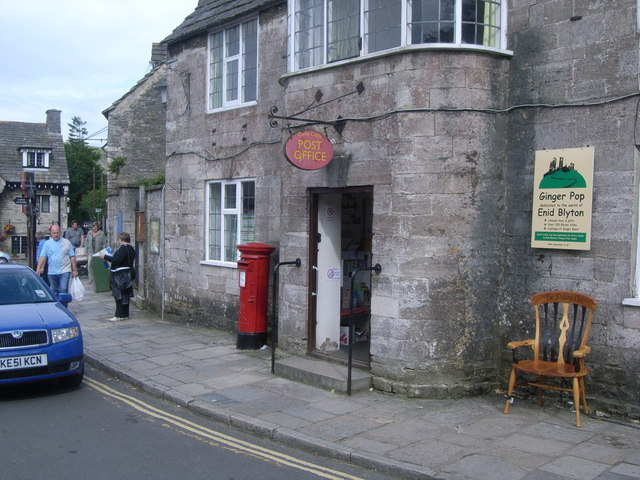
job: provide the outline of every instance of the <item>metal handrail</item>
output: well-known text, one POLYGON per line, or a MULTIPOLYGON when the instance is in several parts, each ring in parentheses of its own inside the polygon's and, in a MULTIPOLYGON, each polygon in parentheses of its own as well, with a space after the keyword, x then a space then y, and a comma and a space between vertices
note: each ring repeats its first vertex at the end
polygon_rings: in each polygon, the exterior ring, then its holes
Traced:
POLYGON ((373 271, 378 275, 382 270, 381 264, 377 263, 372 267, 356 268, 351 274, 351 288, 349 312, 349 330, 348 353, 348 367, 347 390, 347 395, 351 395, 352 372, 353 354, 353 342, 355 333, 354 330, 353 311, 354 307, 353 294, 356 274, 362 271, 373 271))
POLYGON ((299 268, 302 263, 299 257, 292 261, 280 262, 275 265, 273 275, 273 288, 272 311, 272 315, 270 320, 271 346, 271 373, 274 374, 275 366, 275 352, 278 334, 277 321, 277 311, 276 307, 277 303, 278 277, 278 271, 281 265, 294 265, 299 268))

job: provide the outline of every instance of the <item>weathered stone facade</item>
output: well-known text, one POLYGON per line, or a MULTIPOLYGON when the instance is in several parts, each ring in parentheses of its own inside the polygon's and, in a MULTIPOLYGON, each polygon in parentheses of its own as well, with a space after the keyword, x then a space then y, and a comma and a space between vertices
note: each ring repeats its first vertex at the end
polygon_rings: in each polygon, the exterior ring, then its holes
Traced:
POLYGON ((529 321, 533 313, 522 307, 532 292, 555 289, 574 290, 592 294, 599 302, 590 337, 592 352, 587 363, 592 372, 588 380, 587 393, 597 393, 600 405, 618 406, 637 415, 640 396, 640 311, 637 306, 623 306, 622 300, 633 295, 635 237, 638 221, 638 152, 636 122, 639 68, 638 59, 637 2, 539 2, 517 2, 510 10, 510 44, 514 52, 510 68, 509 105, 552 104, 560 108, 523 108, 509 114, 508 154, 505 170, 505 236, 504 277, 499 299, 501 314, 498 331, 500 338, 524 337, 526 331, 518 318, 523 311, 529 321), (530 249, 531 194, 533 171, 533 152, 537 150, 594 146, 595 162, 591 250, 586 251, 530 249))
POLYGON ((411 395, 437 397, 478 393, 506 385, 508 361, 506 341, 531 337, 532 310, 527 301, 534 292, 556 289, 583 291, 600 302, 592 332, 588 394, 610 408, 638 415, 640 352, 640 309, 621 303, 633 293, 637 200, 637 156, 635 119, 638 96, 638 41, 636 27, 636 2, 564 2, 527 0, 508 3, 508 47, 514 54, 476 50, 434 49, 404 50, 298 73, 287 73, 287 10, 285 2, 253 2, 260 8, 259 95, 255 105, 207 114, 207 28, 220 27, 217 16, 188 35, 175 34, 168 39, 172 69, 167 70, 166 181, 162 196, 157 190, 147 193, 147 222, 152 216, 162 221, 161 267, 147 263, 147 290, 163 300, 160 308, 170 317, 235 330, 239 293, 237 269, 205 262, 206 181, 254 177, 256 184, 256 240, 278 247, 274 260, 303 259, 302 269, 281 269, 278 289, 279 347, 296 354, 309 353, 309 322, 312 200, 314 193, 361 187, 371 189, 373 202, 371 257, 384 268, 371 282, 371 370, 376 388, 411 395), (593 146, 596 152, 591 250, 587 252, 530 248, 532 178, 535 150, 593 146), (335 158, 326 168, 312 172, 295 169, 283 158, 284 141, 302 123, 281 118, 272 126, 270 112, 286 118, 318 102, 304 117, 328 123, 311 125, 333 141, 335 158), (319 90, 325 99, 341 99, 322 104, 313 98, 319 90), (341 131, 330 124, 341 117, 345 123, 341 131), (365 91, 355 91, 361 81, 365 91))
POLYGON ((135 242, 135 209, 131 205, 137 205, 137 187, 133 197, 127 191, 141 180, 154 178, 163 173, 165 158, 165 115, 166 107, 161 94, 166 85, 166 64, 161 64, 156 66, 128 92, 103 112, 108 121, 107 173, 106 229, 111 245, 117 245, 117 235, 122 231, 128 231, 132 236, 132 242, 135 242), (108 169, 117 157, 124 158, 124 163, 115 172, 108 169), (135 199, 134 204, 130 203, 131 197, 135 199))

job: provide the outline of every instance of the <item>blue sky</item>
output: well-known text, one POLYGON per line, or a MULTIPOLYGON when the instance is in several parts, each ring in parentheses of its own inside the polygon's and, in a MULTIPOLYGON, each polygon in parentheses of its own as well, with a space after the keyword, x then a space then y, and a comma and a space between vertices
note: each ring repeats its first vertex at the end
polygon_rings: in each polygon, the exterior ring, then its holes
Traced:
MULTIPOLYGON (((45 122, 47 109, 62 110, 62 133, 66 138, 71 117, 78 116, 85 120, 89 136, 108 126, 102 112, 125 93, 148 72, 152 43, 161 41, 191 13, 195 10, 198 0, 171 0, 159 2, 155 0, 2 0, 0 8, 0 121, 45 122)), ((106 130, 94 138, 106 139, 106 130)), ((96 140, 89 143, 99 147, 104 143, 96 140)))

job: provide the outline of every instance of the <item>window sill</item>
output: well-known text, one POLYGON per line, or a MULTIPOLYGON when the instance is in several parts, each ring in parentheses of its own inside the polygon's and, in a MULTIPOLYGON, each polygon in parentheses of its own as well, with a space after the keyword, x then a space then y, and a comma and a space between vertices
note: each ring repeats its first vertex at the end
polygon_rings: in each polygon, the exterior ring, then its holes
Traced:
POLYGON ((242 108, 251 107, 256 105, 259 103, 256 101, 251 101, 249 102, 236 104, 224 106, 219 108, 211 109, 207 109, 207 114, 214 114, 229 111, 236 110, 242 108))
POLYGON ((640 307, 640 298, 624 298, 622 302, 623 305, 630 306, 640 307))
POLYGON ((233 262, 209 261, 206 260, 198 262, 202 265, 211 266, 223 267, 228 268, 237 268, 237 262, 233 262))
POLYGON ((480 53, 495 54, 502 56, 509 57, 513 56, 513 51, 496 48, 470 44, 423 44, 403 46, 333 62, 306 68, 295 70, 291 70, 280 76, 279 81, 281 85, 285 84, 287 78, 305 74, 311 72, 316 72, 335 68, 347 64, 360 63, 383 57, 420 51, 471 51, 480 53))

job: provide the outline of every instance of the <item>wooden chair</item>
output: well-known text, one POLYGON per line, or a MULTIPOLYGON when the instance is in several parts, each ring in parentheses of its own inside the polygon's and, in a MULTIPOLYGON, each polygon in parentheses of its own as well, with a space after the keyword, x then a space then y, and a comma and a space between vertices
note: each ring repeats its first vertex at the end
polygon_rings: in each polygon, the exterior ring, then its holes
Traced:
POLYGON ((509 408, 513 400, 512 393, 515 386, 529 385, 537 388, 538 405, 542 406, 542 389, 546 389, 573 392, 573 398, 576 411, 576 426, 580 428, 580 399, 585 413, 589 413, 586 400, 584 377, 590 372, 584 364, 584 358, 590 351, 590 347, 586 345, 594 311, 598 307, 595 299, 582 293, 563 291, 550 291, 532 295, 531 300, 535 313, 535 339, 509 342, 507 347, 512 350, 513 360, 504 412, 508 414, 509 408), (518 348, 525 346, 533 348, 533 359, 518 360, 516 352, 518 348), (516 382, 519 373, 536 376, 535 380, 516 382), (571 379, 571 388, 566 382, 571 379))

